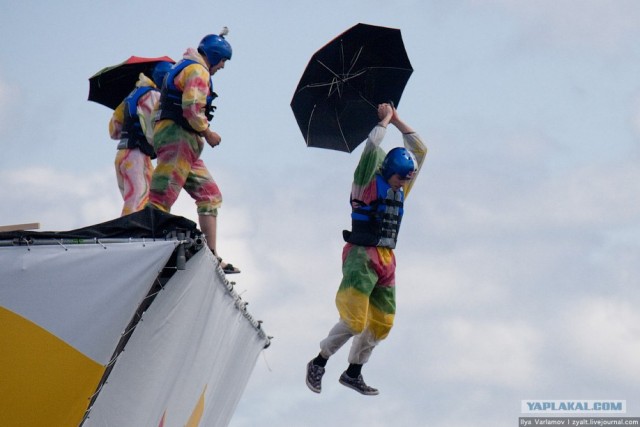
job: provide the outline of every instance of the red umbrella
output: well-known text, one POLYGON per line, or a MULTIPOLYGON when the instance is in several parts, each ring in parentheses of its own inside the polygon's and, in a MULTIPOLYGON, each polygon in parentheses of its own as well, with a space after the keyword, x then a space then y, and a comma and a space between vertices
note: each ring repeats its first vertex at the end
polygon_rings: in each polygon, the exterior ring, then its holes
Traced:
POLYGON ((88 100, 93 101, 106 106, 114 110, 130 92, 134 89, 140 73, 143 73, 151 79, 151 74, 156 64, 160 62, 168 62, 175 63, 175 61, 167 56, 151 58, 145 57, 132 56, 123 62, 112 66, 105 67, 89 78, 90 86, 88 100))

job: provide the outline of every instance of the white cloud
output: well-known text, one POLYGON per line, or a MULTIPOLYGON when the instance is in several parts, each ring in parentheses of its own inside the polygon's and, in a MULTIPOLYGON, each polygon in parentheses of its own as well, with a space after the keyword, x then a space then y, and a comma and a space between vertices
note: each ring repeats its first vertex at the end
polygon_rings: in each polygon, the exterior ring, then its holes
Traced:
POLYGON ((625 43, 629 37, 637 32, 637 19, 640 14, 638 3, 632 0, 623 0, 610 3, 597 0, 543 0, 532 2, 526 2, 515 0, 471 0, 476 7, 493 4, 501 6, 518 16, 527 24, 529 43, 536 43, 545 42, 551 45, 562 45, 571 47, 596 48, 604 52, 622 53, 622 49, 628 47, 625 43))
POLYGON ((428 376, 442 381, 465 382, 518 389, 528 383, 533 383, 542 373, 537 361, 538 350, 543 341, 538 331, 524 322, 508 320, 481 320, 455 316, 440 323, 441 333, 437 343, 437 350, 429 350, 435 354, 435 359, 425 368, 428 376))
POLYGON ((540 188, 535 196, 538 200, 542 212, 546 212, 545 216, 557 225, 570 226, 579 226, 613 227, 633 223, 640 213, 640 205, 629 202, 636 197, 640 188, 640 167, 634 159, 627 159, 617 164, 583 167, 555 177, 540 188))
POLYGON ((560 340, 565 344, 561 354, 571 355, 572 361, 578 364, 593 378, 598 378, 602 380, 623 382, 631 386, 637 384, 640 380, 640 363, 637 356, 640 352, 640 314, 637 309, 637 303, 633 298, 629 299, 620 295, 600 297, 590 296, 573 302, 567 306, 564 322, 566 329, 557 331, 561 336, 560 340))
MULTIPOLYGON (((7 133, 7 130, 10 122, 9 109, 10 105, 12 99, 16 99, 15 90, 10 86, 5 83, 3 79, 0 78, 0 137, 7 133)), ((0 144, 0 148, 1 146, 4 144, 0 144)))
POLYGON ((25 168, 0 171, 0 182, 5 183, 0 188, 0 197, 3 201, 0 210, 4 223, 40 222, 41 229, 49 231, 63 231, 86 226, 109 220, 119 216, 122 202, 115 181, 114 171, 108 169, 89 174, 75 174, 69 171, 61 171, 47 167, 25 167, 25 168))
POLYGON ((640 93, 636 93, 631 108, 631 113, 630 118, 631 124, 637 140, 640 140, 640 93))

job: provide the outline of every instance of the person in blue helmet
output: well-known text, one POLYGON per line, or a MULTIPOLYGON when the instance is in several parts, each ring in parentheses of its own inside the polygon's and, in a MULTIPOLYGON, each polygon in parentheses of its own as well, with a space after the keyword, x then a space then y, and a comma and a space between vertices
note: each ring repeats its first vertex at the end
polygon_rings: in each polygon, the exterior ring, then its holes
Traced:
POLYGON ((403 122, 392 105, 384 103, 379 105, 377 110, 379 122, 370 133, 354 175, 351 193, 352 229, 343 231, 343 237, 346 242, 342 255, 342 278, 335 300, 339 315, 339 320, 320 343, 320 353, 307 364, 306 383, 313 392, 320 393, 322 379, 328 359, 349 340, 353 339, 348 359, 349 365, 339 378, 340 383, 364 395, 378 395, 378 390, 366 384, 361 373, 362 365, 367 363, 375 346, 388 336, 393 324, 396 306, 395 299, 395 273, 396 263, 394 252, 405 208, 404 203, 412 188, 424 162, 427 150, 420 137, 410 126, 403 122), (394 125, 403 135, 404 147, 396 147, 386 153, 380 146, 389 124, 394 125))
POLYGON ((216 95, 213 90, 211 77, 225 66, 226 61, 231 59, 232 49, 225 37, 227 32, 226 26, 221 34, 209 34, 202 39, 197 49, 189 48, 178 63, 169 72, 163 85, 159 108, 154 129, 154 146, 157 156, 157 164, 152 177, 149 201, 150 205, 168 213, 183 189, 194 199, 197 209, 199 225, 209 248, 218 259, 221 267, 225 273, 240 273, 239 269, 229 263, 224 262, 218 255, 216 246, 218 210, 222 202, 222 194, 201 158, 205 143, 212 147, 218 146, 221 142, 221 136, 208 126, 215 108, 211 104, 216 95))
POLYGON ((160 90, 164 77, 172 66, 171 62, 162 61, 155 65, 150 78, 141 72, 135 88, 116 108, 109 123, 109 132, 112 139, 119 140, 118 149, 114 163, 116 172, 117 183, 124 202, 120 216, 127 215, 140 210, 146 206, 149 198, 149 189, 153 168, 152 161, 155 157, 153 146, 153 130, 155 118, 155 113, 160 97, 160 90))

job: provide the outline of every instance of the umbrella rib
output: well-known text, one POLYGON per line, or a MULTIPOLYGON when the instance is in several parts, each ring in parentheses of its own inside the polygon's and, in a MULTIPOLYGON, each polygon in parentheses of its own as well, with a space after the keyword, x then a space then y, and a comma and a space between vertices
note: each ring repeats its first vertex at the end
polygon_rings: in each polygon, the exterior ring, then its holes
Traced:
MULTIPOLYGON (((376 69, 404 70, 408 71, 412 71, 411 69, 402 67, 366 67, 352 74, 350 69, 349 73, 346 77, 342 77, 321 61, 316 59, 317 62, 321 65, 328 71, 337 79, 341 82, 345 83, 352 79, 360 76, 369 70, 376 69)), ((312 88, 328 86, 331 87, 335 85, 336 81, 330 81, 332 82, 314 83, 305 85, 304 88, 312 88)))
POLYGON ((404 67, 388 66, 371 66, 369 67, 363 68, 367 70, 382 69, 399 70, 408 71, 413 71, 413 69, 404 67))
MULTIPOLYGON (((358 77, 366 72, 367 68, 362 69, 358 73, 351 75, 347 75, 346 77, 342 77, 334 72, 334 71, 320 60, 315 60, 334 76, 334 80, 329 83, 320 83, 316 84, 308 85, 308 87, 315 87, 330 86, 329 95, 331 95, 331 88, 336 84, 335 79, 337 79, 342 83, 348 83, 348 80, 358 77)), ((341 97, 341 89, 339 85, 335 85, 340 97, 341 97)))
MULTIPOLYGON (((399 70, 412 71, 411 69, 400 67, 367 67, 345 78, 342 78, 320 61, 317 61, 322 65, 337 78, 345 82, 353 78, 358 77, 368 70, 377 69, 386 69, 399 70)), ((333 80, 332 82, 314 83, 308 84, 298 90, 298 92, 303 89, 308 88, 313 88, 327 86, 331 86, 335 84, 333 80)))
POLYGON ((306 138, 305 139, 307 146, 309 146, 309 141, 310 131, 312 120, 316 107, 317 103, 316 105, 315 103, 309 117, 307 128, 306 138))
POLYGON ((345 68, 344 70, 345 61, 344 58, 345 58, 344 51, 344 46, 343 41, 341 38, 340 49, 340 58, 342 66, 342 71, 344 75, 345 68))
MULTIPOLYGON (((334 81, 328 82, 318 83, 314 83, 305 85, 305 88, 311 88, 327 86, 331 86, 335 85, 335 80, 334 81)), ((346 82, 351 79, 358 77, 364 73, 364 71, 363 71, 358 74, 354 74, 354 75, 343 78, 337 76, 334 78, 339 80, 342 82, 346 82)))
POLYGON ((343 131, 342 128, 338 115, 336 110, 336 121, 338 125, 339 130, 342 137, 342 140, 346 148, 347 153, 348 152, 351 152, 351 149, 350 149, 343 131))
POLYGON ((360 98, 373 108, 376 109, 376 106, 370 101, 365 97, 364 97, 360 91, 358 91, 358 94, 360 98))
MULTIPOLYGON (((320 60, 316 60, 324 67, 337 78, 344 82, 348 84, 348 80, 352 79, 361 75, 365 73, 365 72, 373 67, 364 68, 356 73, 346 78, 342 78, 339 76, 320 60)), ((371 103, 366 97, 365 98, 359 90, 358 94, 362 100, 363 100, 372 107, 375 108, 377 107, 371 103)), ((313 85, 319 87, 329 85, 333 86, 334 82, 329 83, 319 84, 313 85)))
MULTIPOLYGON (((344 81, 357 77, 361 75, 369 69, 370 68, 364 68, 353 75, 349 74, 345 77, 342 77, 336 73, 329 67, 321 61, 319 60, 315 60, 321 65, 335 77, 339 79, 344 82, 344 81)), ((319 84, 317 85, 321 85, 323 84, 319 84)))
POLYGON ((363 46, 361 46, 356 55, 352 58, 351 65, 349 69, 349 74, 353 68, 356 64, 362 52, 363 48, 363 46))

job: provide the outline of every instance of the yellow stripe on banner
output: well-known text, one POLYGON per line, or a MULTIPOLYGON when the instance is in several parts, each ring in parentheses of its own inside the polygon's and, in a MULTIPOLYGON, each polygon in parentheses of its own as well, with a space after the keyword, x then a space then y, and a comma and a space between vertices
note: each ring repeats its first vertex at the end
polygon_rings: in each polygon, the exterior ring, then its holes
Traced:
POLYGON ((59 426, 77 426, 81 421, 88 406, 90 397, 94 392, 104 372, 105 368, 52 334, 30 321, 0 306, 0 406, 0 412, 3 426, 54 427, 59 426))
POLYGON ((204 412, 205 403, 205 399, 206 385, 194 410, 185 427, 198 427, 204 412))

